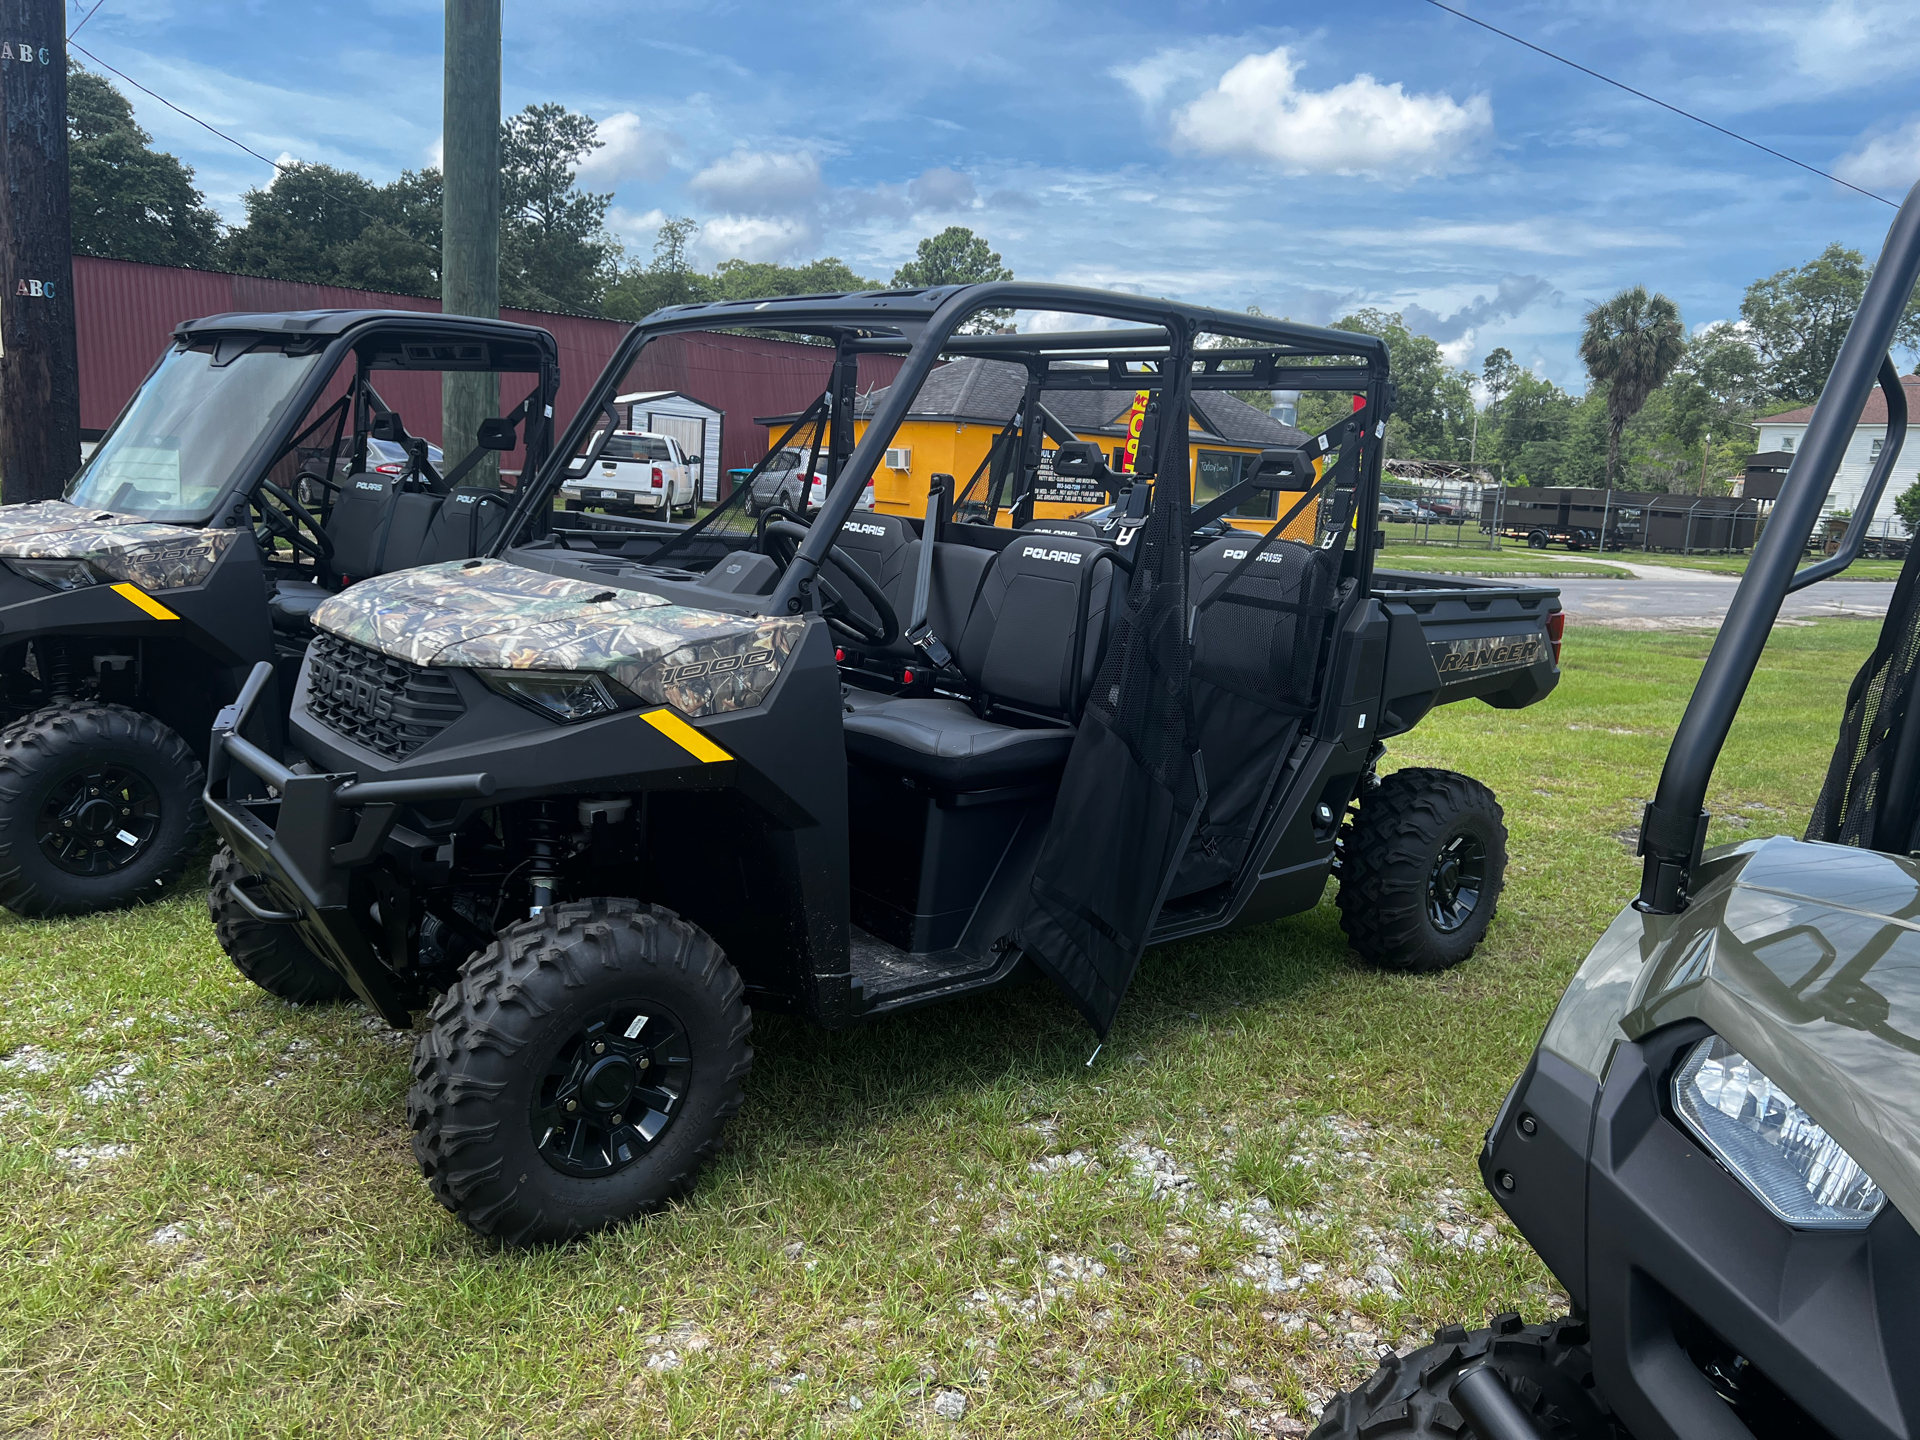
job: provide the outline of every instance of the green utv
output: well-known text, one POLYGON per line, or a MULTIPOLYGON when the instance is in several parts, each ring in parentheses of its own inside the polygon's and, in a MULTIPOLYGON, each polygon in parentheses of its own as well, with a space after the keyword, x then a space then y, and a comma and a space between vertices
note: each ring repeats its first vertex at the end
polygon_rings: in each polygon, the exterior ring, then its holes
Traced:
POLYGON ((752 1005, 834 1026, 996 986, 1031 968, 1052 976, 1104 1035, 1145 946, 1312 909, 1337 863, 1347 933, 1371 963, 1432 971, 1470 955, 1491 918, 1505 869, 1505 826, 1492 793, 1465 776, 1429 769, 1375 777, 1383 740, 1411 728, 1434 704, 1475 697, 1508 709, 1539 701, 1559 679, 1557 592, 1389 576, 1372 565, 1380 454, 1391 394, 1384 345, 1365 336, 1068 287, 1003 284, 670 308, 632 330, 487 556, 359 583, 321 606, 295 697, 286 764, 242 736, 255 682, 215 725, 206 804, 224 841, 208 898, 232 957, 266 988, 294 999, 347 987, 398 1028, 425 1008, 408 1103, 417 1157, 437 1198, 477 1230, 521 1243, 567 1237, 629 1216, 684 1189, 743 1099, 752 1005), (820 508, 744 513, 757 473, 692 526, 554 512, 553 493, 614 427, 600 418, 648 343, 696 327, 816 336, 831 361, 829 386, 769 448, 769 458, 803 447, 826 480, 820 508), (1019 402, 989 454, 986 510, 957 521, 951 477, 935 477, 924 518, 853 509, 934 365, 964 358, 994 372, 1019 402), (1284 429, 1220 494, 1189 508, 1189 435, 1203 408, 1248 388, 1317 388, 1357 397, 1360 408, 1322 437, 1284 429), (1123 474, 1049 409, 1064 391, 1092 392, 1115 414, 1147 395, 1137 465, 1123 474), (1113 498, 1107 522, 1075 535, 1032 524, 1037 490, 1066 481, 1113 498), (1051 311, 1087 328, 981 335, 961 328, 983 310, 1051 311), (855 446, 863 356, 899 362, 855 446), (1264 516, 1261 530, 1214 533, 1234 514, 1264 516))
POLYGON ((1839 739, 1804 840, 1775 836, 1704 851, 1707 783, 1785 595, 1845 569, 1858 556, 1907 432, 1907 399, 1887 349, 1920 273, 1920 185, 1906 199, 1678 730, 1641 828, 1642 888, 1586 958, 1488 1133, 1479 1161, 1484 1183, 1565 1288, 1573 1314, 1549 1326, 1502 1314, 1487 1330, 1450 1326, 1327 1407, 1314 1440, 1475 1436, 1487 1440, 1906 1440, 1920 1433, 1920 872, 1920 548, 1910 549, 1878 642, 1847 694, 1839 739), (1888 404, 1888 432, 1837 554, 1795 572, 1876 377, 1888 404))
POLYGON ((318 604, 354 580, 428 561, 474 556, 492 540, 507 512, 498 490, 459 483, 489 454, 512 447, 525 419, 529 469, 545 455, 558 376, 556 343, 546 331, 508 322, 408 312, 331 311, 225 315, 187 322, 58 500, 0 508, 0 905, 33 916, 115 907, 153 893, 202 843, 205 738, 216 713, 261 662, 276 671, 255 710, 254 737, 273 754, 282 746, 286 707, 318 604), (471 455, 441 474, 437 449, 414 437, 374 384, 408 389, 405 404, 439 414, 441 371, 491 372, 532 393, 504 418, 487 420, 471 455))

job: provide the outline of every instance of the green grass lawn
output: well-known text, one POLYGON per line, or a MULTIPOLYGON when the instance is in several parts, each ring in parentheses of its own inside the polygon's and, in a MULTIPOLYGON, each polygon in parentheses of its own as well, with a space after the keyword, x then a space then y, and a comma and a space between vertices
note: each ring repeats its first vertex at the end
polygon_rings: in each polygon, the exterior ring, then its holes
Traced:
MULTIPOLYGON (((1750 555, 1683 555, 1658 552, 1647 553, 1632 551, 1619 556, 1636 564, 1655 564, 1727 574, 1744 574, 1750 555)), ((1898 580, 1903 562, 1896 560, 1861 558, 1834 578, 1840 580, 1898 580)), ((1809 556, 1802 559, 1801 565, 1813 564, 1815 557, 1809 556)))
MULTIPOLYGON (((979 1436, 1298 1434, 1311 1406, 1373 1368, 1377 1346, 1417 1344, 1436 1324, 1514 1307, 1542 1319, 1562 1303, 1549 1276, 1480 1190, 1475 1146, 1585 949, 1638 884, 1631 835, 1710 636, 1572 628, 1560 692, 1525 712, 1453 706, 1392 746, 1391 761, 1462 768, 1496 787, 1512 830, 1509 887, 1487 945, 1455 973, 1389 978, 1357 967, 1327 906, 1293 920, 1152 952, 1102 1052, 1065 1002, 1040 985, 829 1034, 775 1018, 761 1022, 747 1105, 690 1201, 565 1250, 511 1254, 472 1237, 436 1207, 415 1171, 403 1126, 408 1046, 353 1008, 294 1010, 248 987, 219 954, 193 884, 137 912, 44 924, 0 918, 0 1294, 0 1433, 68 1436, 540 1436, 962 1433, 979 1436)), ((1714 841, 1802 828, 1849 679, 1875 634, 1868 621, 1827 621, 1778 633, 1716 779, 1714 841)))
POLYGON ((1548 552, 1509 549, 1500 551, 1430 547, 1399 548, 1390 541, 1388 548, 1377 553, 1376 565, 1382 569, 1492 577, 1595 578, 1628 578, 1632 572, 1618 567, 1568 558, 1548 552))

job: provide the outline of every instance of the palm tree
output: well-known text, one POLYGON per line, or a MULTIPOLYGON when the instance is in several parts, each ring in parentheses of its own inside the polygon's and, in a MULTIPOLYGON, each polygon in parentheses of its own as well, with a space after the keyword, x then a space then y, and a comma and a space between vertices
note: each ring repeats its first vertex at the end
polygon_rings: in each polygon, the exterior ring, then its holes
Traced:
POLYGON ((1677 304, 1663 294, 1650 295, 1644 286, 1634 286, 1593 307, 1587 314, 1579 353, 1595 383, 1606 385, 1609 422, 1606 485, 1612 487, 1618 466, 1620 442, 1625 425, 1641 410, 1651 392, 1664 384, 1684 354, 1685 340, 1677 304))

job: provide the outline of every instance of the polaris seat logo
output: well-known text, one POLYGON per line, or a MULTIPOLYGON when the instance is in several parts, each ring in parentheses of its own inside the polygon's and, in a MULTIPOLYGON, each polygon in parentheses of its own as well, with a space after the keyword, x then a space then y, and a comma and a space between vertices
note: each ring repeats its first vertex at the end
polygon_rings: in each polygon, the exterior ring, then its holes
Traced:
POLYGON ((876 525, 857 523, 847 523, 842 526, 843 531, 852 534, 858 534, 885 538, 889 533, 886 528, 876 525))
POLYGON ((1084 557, 1081 552, 1043 549, 1037 546, 1024 546, 1021 552, 1022 558, 1032 558, 1054 562, 1075 565, 1081 564, 1084 557))
POLYGON ((380 493, 386 488, 383 482, 358 481, 355 488, 359 490, 380 493))
MULTIPOLYGON (((1285 557, 1281 554, 1270 552, 1262 552, 1257 558, 1257 563, 1285 563, 1285 557)), ((1233 560, 1240 560, 1245 558, 1249 552, 1245 549, 1240 550, 1226 550, 1222 552, 1223 558, 1233 560)))

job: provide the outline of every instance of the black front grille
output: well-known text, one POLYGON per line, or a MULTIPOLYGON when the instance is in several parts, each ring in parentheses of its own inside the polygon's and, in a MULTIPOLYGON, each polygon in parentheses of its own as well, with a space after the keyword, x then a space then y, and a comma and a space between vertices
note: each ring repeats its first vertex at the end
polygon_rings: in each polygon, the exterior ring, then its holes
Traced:
POLYGON ((463 714, 465 708, 449 671, 422 668, 323 632, 316 637, 308 651, 308 714, 334 732, 387 758, 401 759, 411 755, 463 714))

